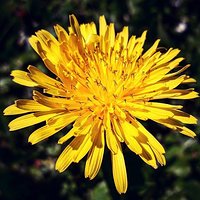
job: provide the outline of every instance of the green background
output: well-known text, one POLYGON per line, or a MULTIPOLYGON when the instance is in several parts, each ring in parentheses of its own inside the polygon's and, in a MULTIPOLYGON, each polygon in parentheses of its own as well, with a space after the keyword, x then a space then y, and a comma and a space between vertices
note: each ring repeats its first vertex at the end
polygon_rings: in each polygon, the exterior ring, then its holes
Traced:
MULTIPOLYGON (((124 147, 124 153, 126 161, 129 183, 128 192, 124 195, 119 195, 116 191, 113 182, 109 152, 105 153, 101 171, 92 182, 84 178, 84 172, 85 158, 78 164, 72 164, 65 172, 60 174, 54 170, 54 163, 64 147, 56 144, 60 133, 34 146, 28 144, 27 139, 31 132, 41 125, 36 126, 9 133, 7 125, 15 117, 2 115, 2 111, 15 100, 21 98, 31 98, 32 90, 28 88, 13 83, 9 75, 12 69, 20 69, 25 70, 29 64, 36 66, 48 73, 39 57, 28 44, 27 38, 40 29, 45 29, 53 33, 53 25, 59 24, 67 29, 69 24, 68 19, 68 14, 75 14, 81 24, 93 21, 98 24, 99 15, 105 15, 108 22, 114 22, 117 31, 121 30, 123 26, 129 26, 130 33, 139 36, 144 30, 148 30, 146 49, 159 37, 161 40, 161 47, 182 49, 180 55, 186 58, 182 65, 189 63, 193 66, 186 73, 197 79, 197 84, 190 85, 199 91, 200 85, 200 5, 198 0, 117 0, 113 1, 99 0, 92 1, 86 0, 45 1, 33 0, 28 1, 6 0, 0 0, 0 7, 0 130, 0 200, 52 200, 103 200, 133 199, 156 200, 200 200, 200 164, 199 125, 187 126, 195 131, 197 136, 194 140, 151 122, 143 123, 152 134, 156 136, 166 149, 167 165, 156 170, 142 162, 139 158, 124 147)), ((184 111, 188 112, 199 118, 200 99, 181 101, 175 101, 171 102, 184 105, 184 111)))

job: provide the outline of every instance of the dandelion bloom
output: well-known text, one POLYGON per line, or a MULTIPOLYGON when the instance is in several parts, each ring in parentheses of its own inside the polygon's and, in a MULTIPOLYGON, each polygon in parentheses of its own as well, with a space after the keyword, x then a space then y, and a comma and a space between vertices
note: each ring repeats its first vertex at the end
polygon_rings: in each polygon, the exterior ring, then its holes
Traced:
POLYGON ((180 50, 171 48, 165 52, 158 51, 159 39, 143 54, 143 47, 146 36, 146 31, 142 33, 141 37, 129 36, 128 27, 124 27, 122 31, 116 34, 113 23, 107 25, 104 15, 99 18, 99 32, 94 22, 80 25, 74 15, 70 15, 70 25, 68 33, 59 25, 54 26, 57 38, 42 29, 29 39, 30 44, 42 59, 46 67, 54 74, 54 79, 48 76, 34 66, 28 66, 28 72, 17 70, 12 71, 13 81, 25 86, 43 88, 43 93, 33 90, 33 100, 23 99, 18 100, 4 110, 4 115, 24 114, 9 123, 10 132, 42 122, 46 124, 33 132, 29 137, 29 142, 34 144, 51 136, 70 124, 74 123, 72 129, 60 138, 58 143, 62 144, 71 138, 73 138, 58 158, 55 168, 61 173, 73 162, 77 163, 87 154, 85 169, 85 177, 92 179, 97 175, 102 162, 105 146, 110 150, 113 176, 116 188, 119 193, 125 193, 127 189, 127 173, 121 144, 125 143, 129 149, 139 156, 144 162, 156 169, 159 165, 165 165, 164 148, 146 128, 141 124, 141 120, 145 121, 149 119, 193 138, 196 134, 182 124, 196 124, 198 119, 180 110, 183 106, 157 102, 161 99, 191 99, 199 96, 193 89, 177 89, 178 85, 196 82, 187 75, 181 75, 189 66, 180 67, 179 64, 184 58, 175 58, 180 50))

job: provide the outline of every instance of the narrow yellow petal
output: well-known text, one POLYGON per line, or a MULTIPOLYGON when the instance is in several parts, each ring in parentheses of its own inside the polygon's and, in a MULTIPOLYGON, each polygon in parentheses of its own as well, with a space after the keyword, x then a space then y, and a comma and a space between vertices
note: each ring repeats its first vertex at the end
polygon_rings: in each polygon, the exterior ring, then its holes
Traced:
MULTIPOLYGON (((58 52, 55 52, 55 50, 58 51, 58 46, 53 52, 53 49, 50 49, 44 42, 41 38, 34 35, 29 38, 29 42, 32 47, 40 56, 43 60, 46 66, 52 73, 57 74, 57 72, 55 64, 58 63, 59 59, 59 57, 55 54, 58 54, 58 52)), ((41 35, 44 33, 42 32, 37 33, 37 34, 41 35)))
POLYGON ((57 24, 57 25, 54 26, 54 27, 56 34, 58 37, 59 42, 67 42, 69 36, 67 32, 66 32, 64 28, 57 24))
POLYGON ((197 118, 196 118, 193 116, 182 111, 178 110, 173 110, 174 116, 172 118, 179 121, 183 123, 190 124, 197 124, 197 118))
POLYGON ((16 104, 13 104, 9 106, 5 109, 4 109, 3 113, 5 114, 3 115, 13 115, 24 114, 32 111, 28 110, 24 110, 17 107, 16 108, 16 104))
POLYGON ((180 51, 181 50, 175 49, 169 49, 168 52, 167 52, 161 56, 161 58, 159 62, 157 62, 156 66, 161 65, 168 62, 177 56, 180 51))
POLYGON ((100 36, 104 36, 107 28, 107 24, 104 16, 100 16, 99 21, 99 32, 100 36))
POLYGON ((76 149, 76 152, 74 158, 74 162, 77 163, 87 154, 90 149, 92 145, 91 137, 90 134, 87 134, 84 141, 82 143, 78 149, 76 149))
POLYGON ((148 144, 142 144, 143 150, 141 154, 139 155, 141 159, 149 165, 156 169, 157 169, 158 165, 157 167, 157 161, 153 152, 151 148, 148 144))
POLYGON ((78 160, 82 158, 87 152, 88 148, 87 150, 80 154, 82 155, 78 156, 78 153, 80 153, 79 149, 81 149, 85 150, 83 146, 87 143, 90 139, 88 135, 84 135, 82 136, 81 136, 74 138, 70 144, 66 147, 59 157, 56 162, 55 168, 60 172, 62 172, 67 169, 70 164, 76 160, 78 163, 78 160))
POLYGON ((63 128, 64 128, 64 126, 62 127, 50 126, 46 125, 38 129, 31 134, 28 139, 28 143, 29 141, 32 145, 37 143, 53 135, 59 131, 63 128))
POLYGON ((199 94, 196 92, 192 90, 194 89, 187 89, 183 90, 179 89, 172 89, 174 90, 167 91, 160 94, 158 94, 151 98, 154 99, 163 99, 167 98, 172 99, 191 99, 199 97, 199 94))
MULTIPOLYGON (((71 145, 68 145, 61 154, 58 158, 55 165, 55 169, 59 171, 60 173, 66 170, 73 161, 73 159, 75 152, 72 147, 73 146, 69 146, 71 145)), ((75 140, 76 138, 75 138, 70 144, 72 145, 72 143, 73 141, 73 145, 77 145, 79 145, 76 140, 76 143, 78 144, 75 144, 75 140)))
POLYGON ((67 113, 69 112, 65 113, 61 112, 59 113, 55 116, 52 117, 48 119, 46 123, 50 126, 64 126, 62 125, 66 126, 73 122, 77 119, 78 116, 76 112, 72 113, 74 112, 67 113))
POLYGON ((29 77, 33 80, 39 85, 45 88, 56 88, 58 90, 62 89, 63 87, 62 83, 46 75, 38 69, 33 66, 29 65, 28 69, 30 72, 29 77))
POLYGON ((13 131, 30 126, 31 126, 35 124, 37 124, 41 122, 45 121, 54 116, 58 114, 56 113, 42 114, 41 115, 39 114, 43 112, 39 112, 37 113, 31 113, 17 118, 11 121, 8 126, 9 126, 11 132, 12 131, 13 131))
POLYGON ((28 73, 20 70, 14 70, 11 72, 11 76, 13 76, 13 81, 19 84, 30 87, 35 87, 39 85, 31 79, 28 75, 28 73))
POLYGON ((166 161, 165 157, 162 153, 158 151, 153 147, 151 147, 153 152, 154 152, 154 154, 158 162, 158 164, 159 162, 161 166, 166 165, 166 161))
POLYGON ((119 122, 120 121, 118 121, 114 118, 111 119, 112 123, 113 131, 114 131, 117 137, 120 142, 124 142, 124 140, 122 132, 124 130, 122 130, 120 125, 119 122))
POLYGON ((119 149, 117 153, 118 154, 115 154, 111 153, 112 167, 113 176, 115 185, 117 190, 120 194, 126 192, 128 184, 127 177, 126 167, 123 154, 122 151, 120 143, 118 143, 119 149))
POLYGON ((75 16, 76 15, 71 15, 69 16, 70 24, 74 33, 79 37, 83 36, 81 34, 81 33, 80 29, 79 24, 75 16))
POLYGON ((187 69, 187 68, 191 66, 189 64, 183 67, 181 67, 181 69, 175 72, 167 74, 165 77, 165 78, 169 78, 177 75, 181 73, 187 69))
POLYGON ((176 130, 185 135, 193 138, 193 137, 197 135, 191 130, 182 125, 181 124, 181 123, 176 120, 170 119, 165 119, 167 120, 161 119, 157 120, 154 120, 157 122, 164 125, 165 126, 171 129, 176 130))
POLYGON ((151 57, 153 53, 155 53, 157 48, 160 41, 160 39, 156 40, 156 41, 152 46, 149 50, 148 48, 148 51, 145 52, 142 57, 144 58, 144 59, 148 57, 149 59, 150 55, 151 57))
POLYGON ((33 100, 20 99, 20 100, 15 101, 16 107, 21 109, 31 111, 29 112, 44 111, 48 111, 52 109, 48 107, 38 103, 39 102, 37 102, 33 100))
POLYGON ((99 131, 96 135, 95 137, 95 141, 93 143, 93 147, 92 145, 90 152, 89 150, 88 156, 86 162, 85 171, 85 175, 86 179, 88 177, 91 179, 95 178, 95 177, 99 171, 100 168, 102 163, 104 151, 105 146, 104 131, 102 127, 101 127, 99 131))
POLYGON ((72 129, 71 128, 69 132, 68 132, 62 137, 58 140, 58 144, 62 144, 68 140, 75 135, 74 132, 78 130, 76 129, 78 128, 74 127, 72 129))
POLYGON ((111 128, 110 114, 108 112, 104 115, 106 115, 104 118, 104 124, 106 132, 106 143, 109 149, 115 154, 119 151, 118 150, 117 139, 111 128))
POLYGON ((129 149, 137 154, 141 154, 142 153, 142 149, 136 138, 139 136, 139 133, 137 129, 134 125, 131 124, 126 121, 125 121, 121 123, 121 125, 123 132, 123 136, 127 146, 129 147, 129 149))
POLYGON ((138 126, 138 130, 146 136, 148 140, 148 144, 154 147, 158 152, 165 153, 165 151, 163 147, 153 135, 149 132, 147 130, 139 121, 136 121, 136 122, 138 126))

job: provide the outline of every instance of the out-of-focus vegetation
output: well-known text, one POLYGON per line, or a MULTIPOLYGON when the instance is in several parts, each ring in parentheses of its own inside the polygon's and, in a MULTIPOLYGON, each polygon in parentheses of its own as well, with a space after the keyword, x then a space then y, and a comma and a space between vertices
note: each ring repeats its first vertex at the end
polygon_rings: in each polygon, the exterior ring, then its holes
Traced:
MULTIPOLYGON (((128 150, 124 149, 125 156, 128 173, 129 185, 127 193, 121 196, 116 193, 112 178, 110 158, 109 154, 105 153, 102 169, 98 176, 92 181, 84 179, 84 161, 73 165, 65 172, 60 174, 54 170, 54 162, 64 147, 56 144, 58 137, 57 135, 34 146, 28 144, 27 139, 30 134, 37 126, 10 133, 7 126, 13 117, 6 117, 2 115, 3 109, 19 98, 31 98, 31 90, 12 82, 9 75, 11 70, 16 69, 26 70, 27 66, 31 64, 41 68, 45 71, 44 65, 39 57, 31 48, 28 43, 27 38, 39 29, 47 29, 53 33, 53 25, 60 24, 67 29, 68 23, 68 15, 74 13, 80 22, 98 21, 99 15, 105 15, 108 22, 114 22, 118 32, 125 25, 129 26, 130 33, 139 36, 146 28, 148 32, 146 47, 150 46, 157 38, 161 38, 161 46, 168 48, 176 47, 181 49, 181 55, 187 59, 182 64, 191 63, 192 67, 186 71, 198 80, 197 84, 191 85, 199 91, 200 83, 200 5, 198 0, 128 0, 118 0, 112 1, 100 0, 66 0, 60 1, 48 0, 1 0, 0 11, 0 113, 0 199, 5 200, 43 200, 47 199, 62 200, 103 200, 131 199, 157 200, 200 200, 200 147, 199 140, 200 126, 190 126, 197 134, 196 140, 188 138, 148 121, 145 126, 159 139, 166 149, 167 165, 156 170, 145 164, 136 156, 128 150)), ((190 113, 199 118, 200 114, 200 99, 181 102, 174 101, 173 103, 183 103, 185 111, 190 113)))

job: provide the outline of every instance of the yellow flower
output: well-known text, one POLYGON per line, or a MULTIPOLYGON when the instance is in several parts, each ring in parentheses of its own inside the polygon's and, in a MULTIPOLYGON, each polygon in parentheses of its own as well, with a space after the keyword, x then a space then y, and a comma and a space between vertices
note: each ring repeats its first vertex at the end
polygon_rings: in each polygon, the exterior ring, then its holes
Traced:
POLYGON ((123 143, 149 165, 155 168, 166 163, 164 155, 165 151, 163 146, 152 136, 138 120, 152 120, 190 137, 194 137, 195 133, 182 124, 196 124, 198 119, 180 110, 183 106, 156 102, 162 99, 191 99, 199 96, 193 89, 176 89, 181 84, 196 82, 187 75, 179 75, 189 67, 189 65, 180 68, 179 64, 184 58, 175 58, 180 50, 171 48, 164 53, 158 50, 159 39, 144 54, 143 47, 146 36, 146 31, 139 37, 131 36, 129 40, 128 27, 124 27, 122 31, 116 34, 113 23, 107 25, 104 15, 99 18, 99 32, 94 22, 80 25, 74 15, 70 15, 70 25, 68 33, 59 25, 54 26, 57 39, 45 30, 41 30, 29 39, 30 44, 42 59, 48 69, 54 74, 56 78, 51 78, 35 67, 29 65, 28 72, 14 70, 11 74, 15 82, 25 86, 43 88, 43 94, 35 90, 33 92, 33 100, 18 100, 3 111, 5 115, 25 114, 9 122, 10 132, 42 122, 47 124, 31 133, 28 141, 34 144, 51 136, 73 122, 73 128, 58 140, 61 145, 69 139, 73 138, 61 154, 56 163, 56 168, 59 172, 63 172, 73 162, 77 163, 87 154, 85 170, 85 177, 92 179, 97 175, 102 162, 105 146, 110 150, 115 187, 119 193, 125 193, 127 189, 127 176, 125 163, 121 145, 123 143))

